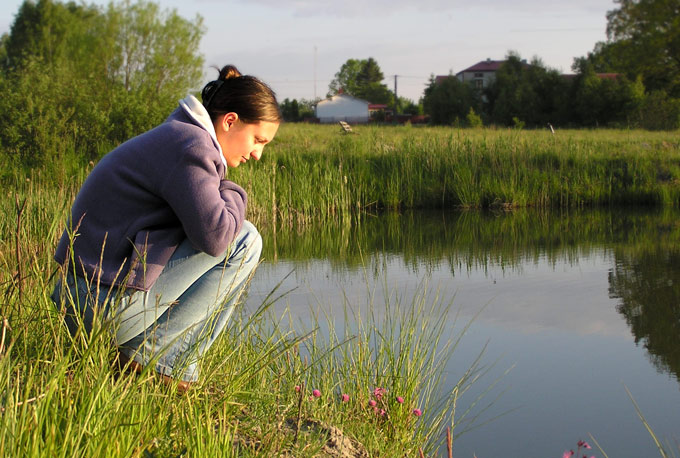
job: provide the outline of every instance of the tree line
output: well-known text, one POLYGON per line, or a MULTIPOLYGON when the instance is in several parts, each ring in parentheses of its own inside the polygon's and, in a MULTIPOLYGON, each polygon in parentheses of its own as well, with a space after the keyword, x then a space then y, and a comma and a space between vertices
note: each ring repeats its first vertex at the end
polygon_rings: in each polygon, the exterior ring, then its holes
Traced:
MULTIPOLYGON (((186 93, 200 87, 204 60, 197 50, 204 30, 201 16, 188 20, 147 0, 112 2, 106 7, 54 0, 26 0, 20 7, 9 32, 0 37, 0 161, 36 165, 56 155, 75 154, 95 158, 117 144, 162 122, 186 93)), ((680 4, 675 0, 615 0, 618 7, 608 13, 607 41, 595 45, 592 53, 574 60, 575 75, 568 79, 534 59, 530 65, 523 64, 519 55, 510 53, 492 85, 481 92, 451 76, 438 83, 433 77, 418 103, 395 95, 383 82, 384 75, 375 59, 349 59, 336 74, 329 87, 328 96, 343 92, 413 115, 426 113, 433 124, 528 126, 608 126, 671 129, 680 128, 680 4), (599 73, 615 73, 616 77, 602 78, 599 73)), ((285 119, 297 121, 312 117, 314 101, 285 99, 281 105, 285 119)))
POLYGON ((471 84, 462 82, 454 75, 438 79, 432 76, 418 104, 404 98, 395 101, 394 94, 382 82, 385 77, 373 57, 364 60, 350 59, 344 63, 329 86, 329 96, 344 92, 372 103, 385 104, 401 113, 426 114, 431 124, 476 126, 486 125, 544 127, 548 124, 569 127, 636 127, 654 130, 670 130, 680 128, 680 3, 676 0, 614 0, 618 7, 607 13, 607 41, 598 43, 587 56, 573 59, 572 75, 564 75, 545 66, 538 57, 526 64, 518 53, 510 52, 489 86, 479 89, 471 84))
POLYGON ((47 156, 74 154, 94 158, 115 145, 162 122, 176 106, 178 100, 200 84, 203 71, 203 58, 196 52, 204 31, 201 17, 188 21, 173 11, 162 10, 157 4, 143 0, 112 3, 105 8, 73 2, 63 3, 51 0, 27 1, 20 6, 9 32, 0 37, 0 101, 0 157, 31 165, 53 159, 47 156))
POLYGON ((597 73, 594 66, 586 59, 577 59, 574 66, 575 75, 561 75, 557 71, 545 67, 538 58, 526 65, 517 54, 511 53, 496 73, 495 80, 486 88, 479 90, 468 83, 461 82, 456 76, 450 75, 441 82, 432 77, 423 97, 424 110, 433 124, 449 124, 469 125, 477 123, 477 118, 485 124, 521 127, 544 127, 550 125, 569 127, 597 127, 642 128, 653 130, 672 130, 680 127, 680 99, 673 99, 665 91, 647 90, 640 75, 632 79, 626 74, 617 72, 597 73))

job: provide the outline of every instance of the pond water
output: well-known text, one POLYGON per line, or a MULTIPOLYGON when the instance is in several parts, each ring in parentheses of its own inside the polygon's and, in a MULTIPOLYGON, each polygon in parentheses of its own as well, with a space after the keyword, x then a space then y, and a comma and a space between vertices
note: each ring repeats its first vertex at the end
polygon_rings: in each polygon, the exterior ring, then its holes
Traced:
MULTIPOLYGON (((364 216, 358 221, 338 220, 314 228, 262 230, 265 247, 264 258, 251 287, 248 303, 257 305, 283 278, 282 290, 297 288, 274 306, 279 312, 288 307, 294 321, 305 327, 312 308, 342 319, 342 302, 365 304, 368 291, 374 291, 373 304, 379 308, 381 294, 409 294, 425 284, 445 300, 451 299, 463 322, 475 317, 445 371, 451 387, 487 344, 482 360, 490 371, 459 400, 458 413, 510 368, 485 397, 490 409, 481 412, 475 423, 461 422, 457 432, 474 427, 460 436, 454 444, 454 457, 558 457, 592 434, 609 456, 659 456, 652 439, 638 417, 625 388, 629 389, 657 436, 675 445, 680 437, 680 212, 669 210, 617 210, 564 211, 460 212, 440 213, 420 212, 364 216)), ((446 331, 453 334, 461 330, 460 322, 446 331)), ((596 449, 589 455, 602 456, 596 449)))

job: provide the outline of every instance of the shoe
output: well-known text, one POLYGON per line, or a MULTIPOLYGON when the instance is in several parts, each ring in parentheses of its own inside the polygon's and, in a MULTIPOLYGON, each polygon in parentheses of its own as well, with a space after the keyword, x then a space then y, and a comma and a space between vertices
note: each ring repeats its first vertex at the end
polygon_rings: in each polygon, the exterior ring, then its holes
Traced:
MULTIPOLYGON (((139 363, 131 359, 126 355, 119 351, 115 362, 119 371, 124 372, 139 374, 143 371, 143 366, 139 363)), ((182 381, 177 381, 171 377, 158 373, 157 374, 165 385, 176 385, 178 393, 183 394, 187 392, 191 388, 192 382, 182 381)))

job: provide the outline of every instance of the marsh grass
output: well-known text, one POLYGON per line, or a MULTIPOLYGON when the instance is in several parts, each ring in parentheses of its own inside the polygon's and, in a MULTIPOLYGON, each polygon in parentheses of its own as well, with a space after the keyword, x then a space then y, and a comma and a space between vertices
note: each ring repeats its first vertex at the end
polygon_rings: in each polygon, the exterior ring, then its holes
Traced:
POLYGON ((644 205, 680 205, 680 135, 676 132, 653 133, 640 131, 558 131, 554 136, 548 131, 391 127, 357 126, 358 135, 343 135, 337 126, 301 125, 282 125, 276 139, 266 150, 264 164, 248 164, 230 172, 232 178, 246 187, 253 203, 252 214, 267 220, 279 219, 293 223, 332 217, 361 210, 424 208, 560 207, 565 208, 627 204, 644 205))
MULTIPOLYGON (((455 411, 459 398, 486 372, 480 358, 458 377, 454 389, 442 393, 443 367, 456 348, 459 334, 450 341, 441 333, 451 306, 423 288, 411 298, 387 294, 385 302, 375 303, 368 294, 367 304, 344 304, 342 328, 334 317, 315 314, 308 331, 299 334, 281 317, 272 316, 270 305, 280 293, 276 291, 253 312, 236 314, 228 333, 214 346, 203 361, 201 382, 185 396, 178 396, 175 387, 162 384, 149 370, 137 376, 116 374, 111 368, 115 353, 106 325, 89 336, 69 337, 49 297, 58 273, 52 257, 69 206, 91 166, 71 155, 49 161, 42 170, 24 170, 17 164, 2 164, 3 191, 0 200, 0 425, 0 449, 8 456, 273 456, 289 453, 294 456, 315 456, 325 444, 324 428, 294 435, 287 424, 299 418, 340 427, 347 436, 362 442, 372 456, 414 456, 422 448, 429 456, 437 451, 448 426, 458 435, 477 413, 455 411), (375 386, 387 389, 385 416, 378 416, 365 406, 375 386), (319 389, 322 397, 309 399, 311 389, 319 389), (346 404, 338 400, 344 391, 352 396, 346 404), (424 411, 422 418, 411 415, 413 407, 424 411), (307 387, 303 397, 295 391, 295 386, 307 387), (396 396, 404 397, 404 404, 395 402, 396 396)), ((343 137, 334 126, 285 126, 261 163, 235 169, 230 176, 248 190, 250 218, 274 231, 278 225, 304 225, 311 221, 332 219, 349 232, 355 220, 380 209, 539 206, 573 207, 622 203, 678 205, 680 169, 677 133, 603 132, 559 132, 554 136, 544 132, 358 127, 359 135, 343 137)), ((466 400, 466 405, 481 405, 480 399, 466 400)))
POLYGON ((271 307, 284 292, 276 290, 254 310, 238 309, 225 336, 213 346, 201 364, 201 380, 185 396, 178 395, 176 386, 163 384, 151 369, 135 375, 113 370, 116 350, 112 344, 110 323, 105 321, 89 334, 68 335, 60 314, 49 298, 59 271, 51 258, 68 208, 78 187, 78 179, 61 188, 37 172, 26 180, 16 180, 14 189, 4 194, 0 204, 2 214, 0 316, 0 447, 7 456, 240 456, 317 456, 327 442, 327 425, 340 428, 345 436, 362 444, 371 456, 414 456, 420 449, 431 456, 444 440, 446 427, 455 428, 455 403, 484 372, 480 358, 460 376, 454 390, 443 392, 443 367, 453 353, 460 334, 449 342, 443 326, 452 307, 423 289, 409 299, 393 295, 384 303, 375 303, 371 296, 364 305, 365 314, 356 313, 358 304, 345 303, 342 331, 330 316, 315 316, 308 330, 301 333, 285 323, 285 316, 274 316, 271 307), (365 404, 376 386, 385 387, 387 415, 379 417, 365 404), (318 427, 294 434, 296 419, 318 427), (339 395, 347 390, 351 395, 350 402, 341 403, 339 395), (302 398, 295 390, 296 384, 308 387, 302 398), (320 398, 308 398, 312 389, 321 390, 320 398), (413 416, 414 407, 424 411, 423 417, 413 416), (404 397, 404 404, 396 403, 396 395, 404 397))

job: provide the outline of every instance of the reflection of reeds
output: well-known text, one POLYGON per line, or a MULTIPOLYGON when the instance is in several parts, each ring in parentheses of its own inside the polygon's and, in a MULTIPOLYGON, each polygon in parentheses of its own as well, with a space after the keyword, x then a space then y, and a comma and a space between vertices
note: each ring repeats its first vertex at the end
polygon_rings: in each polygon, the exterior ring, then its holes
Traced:
POLYGON ((363 215, 359 221, 353 218, 335 219, 294 228, 265 226, 262 230, 265 260, 282 259, 293 260, 326 259, 343 265, 360 266, 366 256, 397 255, 408 265, 437 268, 448 265, 456 274, 474 269, 485 270, 494 265, 510 270, 522 265, 544 259, 551 264, 562 261, 573 263, 599 252, 613 250, 617 253, 643 250, 660 246, 662 250, 678 246, 680 242, 679 212, 673 208, 657 209, 607 209, 569 210, 517 209, 513 211, 416 211, 392 212, 374 216, 363 215))

